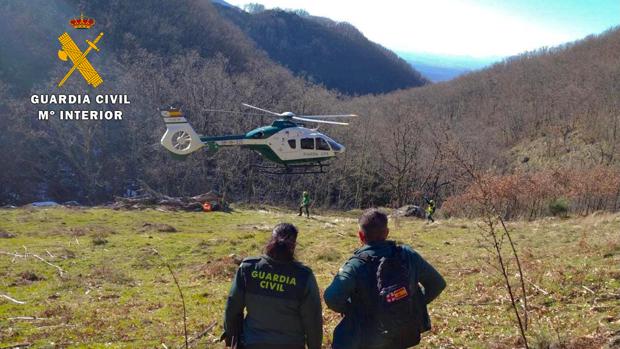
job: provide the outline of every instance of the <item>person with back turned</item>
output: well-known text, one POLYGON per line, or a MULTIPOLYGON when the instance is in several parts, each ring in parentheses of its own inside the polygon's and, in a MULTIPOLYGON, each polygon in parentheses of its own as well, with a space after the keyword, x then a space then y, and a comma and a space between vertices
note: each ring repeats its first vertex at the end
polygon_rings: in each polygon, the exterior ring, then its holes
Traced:
POLYGON ((420 333, 430 330, 431 325, 426 306, 438 296, 446 286, 444 279, 435 269, 410 247, 387 240, 388 232, 388 219, 385 213, 375 209, 364 211, 359 221, 359 238, 363 245, 340 269, 324 293, 324 299, 328 308, 345 315, 334 331, 332 349, 401 349, 410 347, 420 343, 420 333))
POLYGON ((274 228, 270 239, 265 248, 265 255, 258 257, 251 257, 243 260, 234 278, 226 305, 224 327, 225 332, 222 337, 228 346, 235 348, 256 349, 305 349, 320 349, 322 342, 322 316, 320 296, 318 286, 312 270, 294 259, 294 254, 298 232, 297 228, 291 224, 281 223, 274 228), (247 314, 244 319, 244 308, 247 314))
POLYGON ((305 209, 306 217, 308 218, 310 217, 309 213, 309 209, 310 201, 309 195, 307 191, 303 191, 301 202, 299 208, 299 212, 298 216, 302 216, 302 210, 305 209))

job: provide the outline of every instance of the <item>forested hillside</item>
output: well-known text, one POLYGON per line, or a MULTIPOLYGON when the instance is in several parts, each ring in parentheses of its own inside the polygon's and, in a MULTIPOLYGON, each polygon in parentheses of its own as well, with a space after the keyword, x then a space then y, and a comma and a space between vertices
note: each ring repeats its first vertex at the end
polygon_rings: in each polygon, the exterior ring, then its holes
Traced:
MULTIPOLYGON (((102 53, 89 58, 106 79, 96 93, 127 93, 132 104, 121 107, 127 117, 121 122, 87 122, 67 123, 54 119, 44 123, 36 120, 37 106, 30 104, 29 94, 69 94, 92 93, 80 79, 70 79, 62 90, 56 88, 59 77, 65 73, 65 63, 57 59, 57 36, 68 28, 67 21, 74 16, 80 2, 42 1, 30 3, 7 2, 0 4, 0 24, 5 22, 0 85, 3 132, 0 159, 4 165, 0 182, 1 202, 20 203, 43 199, 64 200, 75 199, 83 203, 101 203, 124 191, 129 182, 142 178, 164 192, 175 193, 202 192, 212 189, 230 193, 236 200, 246 196, 251 161, 256 161, 256 156, 247 152, 222 152, 213 159, 202 153, 182 163, 172 159, 158 144, 164 128, 157 111, 161 106, 178 105, 187 112, 198 130, 207 134, 244 132, 270 120, 227 114, 205 114, 204 108, 239 109, 243 101, 277 109, 320 112, 320 106, 335 101, 336 95, 306 82, 270 60, 232 24, 221 18, 209 1, 167 1, 150 1, 147 6, 123 1, 94 1, 86 3, 83 12, 96 14, 96 28, 106 33, 100 44, 102 53), (11 56, 9 52, 20 40, 26 42, 21 46, 37 48, 36 55, 11 56), (46 63, 33 66, 38 72, 29 72, 28 61, 38 60, 46 63), (37 26, 17 25, 36 19, 42 18, 37 26), (55 19, 64 18, 61 24, 55 19)), ((92 38, 93 34, 73 32, 77 42, 92 38)))
MULTIPOLYGON (((356 112, 366 111, 367 117, 384 120, 370 144, 383 144, 385 155, 376 154, 375 163, 397 162, 383 182, 394 189, 392 199, 400 193, 425 192, 439 193, 444 198, 464 191, 461 180, 463 168, 453 163, 455 152, 474 165, 479 172, 488 174, 488 187, 509 214, 536 215, 549 213, 549 205, 558 200, 566 201, 569 208, 585 212, 600 209, 619 209, 620 174, 618 170, 620 114, 617 94, 620 88, 620 58, 615 54, 620 48, 620 30, 616 29, 556 48, 544 49, 514 57, 486 69, 449 82, 375 97, 363 97, 350 101, 349 108, 356 112), (436 178, 430 187, 424 184, 428 178, 436 178), (415 179, 402 182, 401 178, 415 179)), ((453 212, 461 213, 474 203, 475 190, 469 188, 469 197, 457 196, 451 206, 453 212)), ((400 203, 411 200, 409 194, 404 194, 400 203)))
POLYGON ((234 7, 217 6, 220 13, 238 26, 262 49, 274 60, 292 71, 297 75, 302 76, 312 81, 351 95, 389 92, 394 90, 425 85, 429 82, 396 54, 369 40, 353 26, 347 23, 338 23, 325 18, 314 17, 281 10, 266 10, 249 13, 234 7))
POLYGON ((15 85, 24 84, 28 87, 45 80, 60 63, 56 57, 58 46, 57 36, 64 31, 71 31, 78 41, 91 38, 87 36, 102 32, 106 33, 102 43, 106 54, 90 57, 97 60, 101 55, 110 62, 142 50, 170 58, 193 51, 205 58, 226 57, 228 70, 237 72, 255 69, 256 65, 275 66, 237 27, 220 16, 210 1, 201 0, 179 1, 151 1, 144 3, 121 1, 89 1, 85 3, 78 1, 34 1, 30 2, 7 1, 2 3, 0 27, 3 31, 0 42, 3 48, 0 52, 0 78, 15 85), (68 24, 69 19, 79 16, 79 10, 95 18, 96 24, 92 31, 73 31, 68 24))
MULTIPOLYGON (((93 1, 84 4, 84 12, 97 17, 97 30, 105 31, 101 52, 91 58, 107 80, 95 93, 128 93, 132 104, 122 107, 126 117, 122 122, 37 122, 36 107, 29 102, 30 93, 60 93, 55 87, 67 66, 56 58, 56 39, 66 24, 57 24, 55 17, 71 18, 81 2, 75 0, 66 2, 0 3, 0 22, 4 31, 0 45, 0 122, 2 133, 0 140, 0 203, 19 204, 41 199, 76 200, 86 204, 103 203, 124 192, 130 182, 142 180, 158 191, 172 195, 193 194, 214 190, 224 193, 230 201, 294 204, 301 190, 310 190, 317 207, 345 208, 420 203, 424 194, 446 201, 451 214, 468 214, 463 209, 474 205, 476 194, 455 158, 455 153, 487 178, 509 215, 547 215, 549 204, 562 198, 573 210, 617 209, 620 185, 618 143, 620 68, 620 33, 617 29, 561 47, 524 54, 453 81, 379 95, 350 97, 317 85, 274 62, 268 49, 266 54, 240 29, 207 1, 149 1, 147 6, 124 1, 93 1), (199 133, 210 135, 244 132, 272 121, 264 117, 209 112, 204 109, 240 110, 242 102, 275 110, 302 113, 356 113, 362 116, 349 127, 325 126, 320 129, 345 145, 348 151, 333 162, 327 175, 274 177, 258 173, 254 165, 262 162, 258 155, 241 149, 228 149, 212 154, 200 151, 181 162, 173 159, 158 143, 165 129, 156 111, 163 105, 180 106, 199 133), (16 25, 37 19, 38 26, 16 25)), ((265 22, 291 21, 313 26, 289 13, 270 11, 252 16, 266 16, 265 22)), ((62 93, 89 93, 79 79, 70 79, 62 93)), ((335 45, 327 45, 325 51, 340 49, 335 45)))

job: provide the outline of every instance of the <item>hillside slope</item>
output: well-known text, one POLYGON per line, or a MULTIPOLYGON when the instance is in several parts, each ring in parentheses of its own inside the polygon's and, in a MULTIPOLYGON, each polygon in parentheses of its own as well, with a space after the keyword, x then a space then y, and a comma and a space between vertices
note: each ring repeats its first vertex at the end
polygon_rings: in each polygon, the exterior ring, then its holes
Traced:
POLYGON ((115 2, 96 0, 83 3, 76 0, 62 1, 33 0, 28 2, 4 2, 0 4, 0 28, 4 34, 0 38, 0 79, 26 89, 47 79, 53 69, 62 65, 56 56, 58 48, 58 35, 65 31, 70 32, 79 47, 86 40, 100 32, 106 33, 101 42, 101 54, 88 57, 97 60, 100 56, 107 57, 108 61, 118 60, 122 55, 130 55, 141 49, 170 58, 194 50, 206 59, 220 55, 227 58, 229 71, 243 71, 251 69, 257 64, 272 65, 271 61, 255 47, 253 42, 234 25, 220 16, 210 1, 196 0, 179 1, 115 2), (80 14, 78 8, 88 17, 92 16, 96 21, 95 27, 87 31, 77 31, 70 27, 68 21, 80 14))
MULTIPOLYGON (((0 2, 0 28, 4 30, 0 46, 0 129, 7 130, 0 139, 0 161, 5 167, 0 176, 0 203, 23 203, 48 199, 62 201, 74 199, 84 203, 103 202, 123 193, 128 184, 141 177, 159 190, 204 192, 212 189, 240 194, 252 173, 252 164, 260 160, 254 154, 235 149, 212 156, 203 153, 195 154, 180 166, 158 143, 165 129, 157 112, 159 107, 173 105, 182 108, 199 132, 205 134, 243 133, 270 121, 238 114, 206 113, 205 108, 240 110, 242 101, 276 110, 319 113, 334 112, 326 107, 335 105, 336 94, 298 78, 271 60, 233 24, 221 17, 208 0, 155 0, 142 3, 119 1, 51 1, 35 0, 31 2, 0 2), (79 105, 43 106, 30 103, 30 94, 128 94, 131 104, 105 107, 123 111, 123 122, 66 122, 56 119, 45 122, 37 120, 37 110, 50 108, 82 110, 98 107, 79 105), (58 36, 67 30, 81 48, 99 32, 106 33, 98 45, 102 51, 90 54, 89 59, 103 77, 104 83, 95 90, 85 84, 78 74, 74 74, 61 89, 56 86, 70 66, 57 58, 58 36), (85 31, 74 30, 67 22, 76 16, 78 8, 96 20, 95 28, 85 31)), ((270 181, 264 178, 255 178, 261 182, 256 188, 268 188, 270 181)))
MULTIPOLYGON (((521 173, 524 184, 535 185, 527 178, 538 171, 578 176, 565 183, 556 175, 553 182, 531 187, 522 187, 523 195, 518 199, 507 191, 496 194, 508 200, 527 200, 509 205, 524 208, 512 215, 527 215, 531 212, 549 213, 548 206, 559 197, 568 198, 570 211, 583 213, 593 210, 617 210, 620 197, 616 184, 620 174, 620 101, 617 97, 620 85, 620 29, 614 28, 604 33, 558 47, 526 53, 506 60, 481 71, 471 73, 451 81, 374 97, 365 96, 346 102, 347 109, 364 116, 373 121, 353 124, 352 135, 361 135, 360 139, 353 137, 345 144, 358 151, 359 163, 365 170, 356 181, 365 187, 363 201, 388 197, 389 203, 396 206, 412 202, 423 203, 422 196, 428 195, 444 199, 462 191, 471 179, 463 169, 463 161, 480 173, 489 172, 500 176, 521 173), (558 196, 545 196, 550 185, 554 185, 558 196), (603 180, 579 181, 594 176, 603 180), (534 211, 531 205, 539 205, 534 211)), ((514 187, 506 180, 504 190, 514 187)))
POLYGON ((312 81, 351 95, 360 95, 370 93, 383 93, 395 90, 425 85, 430 82, 394 53, 379 45, 370 41, 352 25, 345 23, 338 23, 325 18, 299 15, 295 13, 279 10, 269 10, 251 14, 233 7, 217 6, 221 14, 233 22, 247 34, 262 49, 274 60, 293 71, 297 75, 306 77, 312 81))
MULTIPOLYGON (((398 92, 385 96, 358 98, 351 104, 359 104, 357 112, 369 111, 371 116, 379 118, 397 107, 409 111, 407 115, 419 121, 421 126, 438 136, 447 132, 469 146, 479 157, 495 167, 506 170, 523 158, 511 158, 511 149, 534 140, 541 140, 546 150, 534 151, 541 156, 554 157, 576 150, 575 144, 583 144, 597 151, 589 151, 588 162, 579 161, 579 166, 588 166, 599 163, 611 165, 620 163, 620 117, 617 112, 620 108, 620 100, 616 97, 620 87, 620 57, 616 54, 620 49, 620 28, 615 28, 599 35, 594 35, 562 46, 525 53, 505 60, 481 71, 473 72, 449 82, 398 92), (367 110, 367 104, 375 105, 377 109, 367 110)), ((528 156, 521 151, 518 156, 528 156)))

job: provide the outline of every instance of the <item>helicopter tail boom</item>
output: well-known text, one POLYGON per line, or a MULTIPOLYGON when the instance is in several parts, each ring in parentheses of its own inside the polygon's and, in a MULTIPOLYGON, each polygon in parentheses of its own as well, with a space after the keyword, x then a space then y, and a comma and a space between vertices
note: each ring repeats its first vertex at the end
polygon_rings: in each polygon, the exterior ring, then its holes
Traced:
POLYGON ((200 137, 195 131, 183 115, 182 112, 177 109, 170 109, 168 110, 162 110, 161 115, 166 125, 166 130, 160 142, 167 150, 177 155, 187 155, 205 146, 200 137))

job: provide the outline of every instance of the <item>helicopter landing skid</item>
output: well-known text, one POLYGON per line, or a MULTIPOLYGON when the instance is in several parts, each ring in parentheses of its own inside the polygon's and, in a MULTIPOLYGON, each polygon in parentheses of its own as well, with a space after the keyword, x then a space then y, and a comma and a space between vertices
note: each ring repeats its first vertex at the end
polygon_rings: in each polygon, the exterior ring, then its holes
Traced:
POLYGON ((256 165, 254 166, 259 172, 268 174, 279 175, 294 175, 317 174, 322 174, 326 173, 324 169, 330 165, 320 163, 314 164, 302 164, 294 165, 272 166, 268 166, 256 165))

